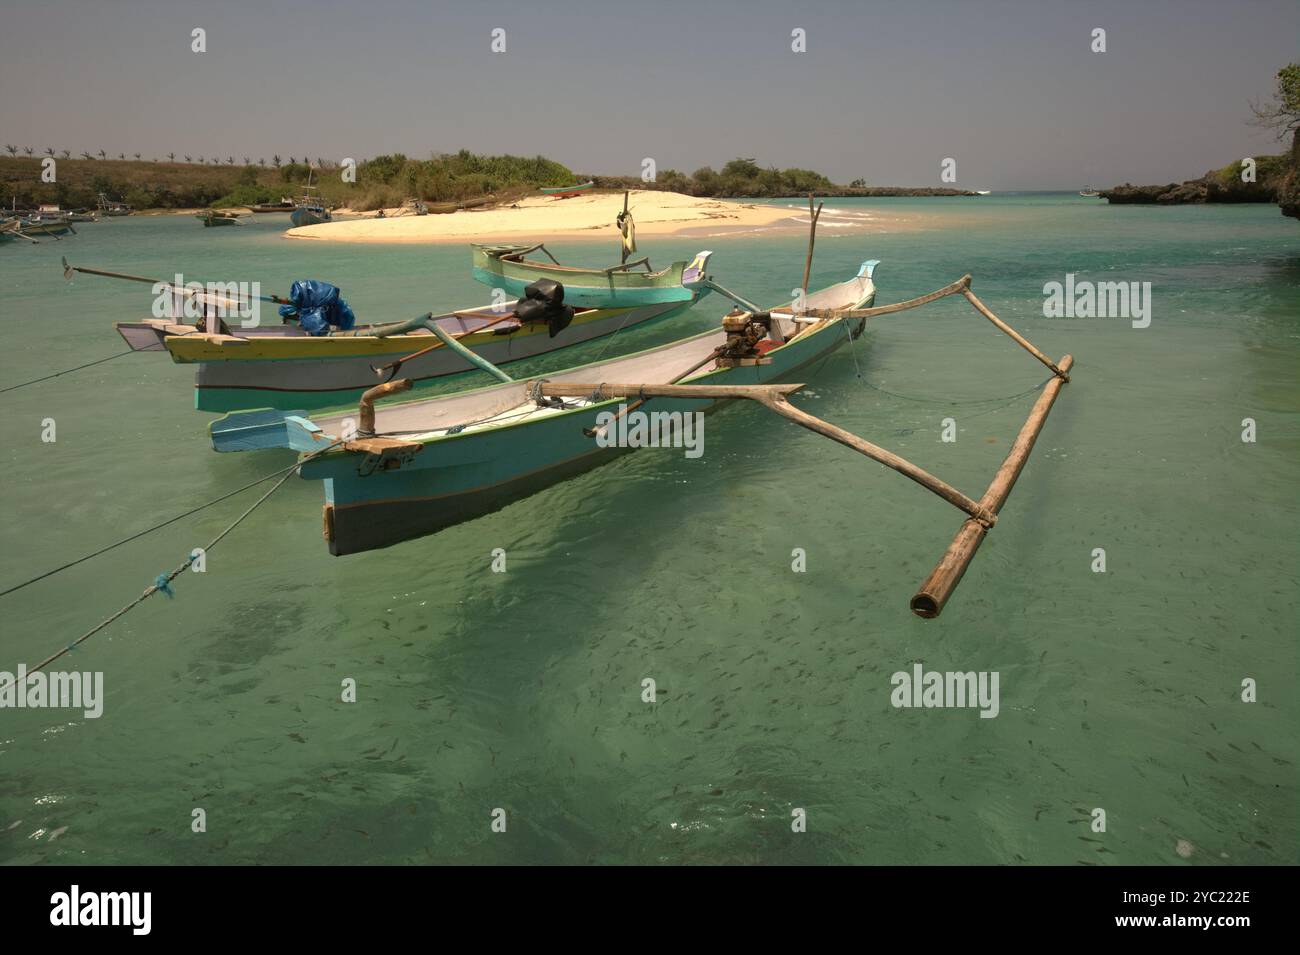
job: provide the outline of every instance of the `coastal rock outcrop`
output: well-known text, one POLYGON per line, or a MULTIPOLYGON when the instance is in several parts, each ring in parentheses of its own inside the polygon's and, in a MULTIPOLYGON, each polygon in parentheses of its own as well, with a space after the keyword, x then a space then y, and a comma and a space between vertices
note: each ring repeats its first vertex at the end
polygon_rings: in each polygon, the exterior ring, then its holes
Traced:
POLYGON ((1283 215, 1300 219, 1300 130, 1292 136, 1292 147, 1290 151, 1290 168, 1282 180, 1278 188, 1278 196, 1277 200, 1283 215))
POLYGON ((1232 163, 1218 170, 1212 170, 1196 179, 1162 185, 1135 186, 1129 183, 1102 191, 1101 196, 1113 204, 1162 204, 1169 205, 1199 203, 1278 203, 1280 190, 1289 167, 1288 156, 1261 156, 1256 161, 1256 182, 1242 182, 1240 163, 1232 163))

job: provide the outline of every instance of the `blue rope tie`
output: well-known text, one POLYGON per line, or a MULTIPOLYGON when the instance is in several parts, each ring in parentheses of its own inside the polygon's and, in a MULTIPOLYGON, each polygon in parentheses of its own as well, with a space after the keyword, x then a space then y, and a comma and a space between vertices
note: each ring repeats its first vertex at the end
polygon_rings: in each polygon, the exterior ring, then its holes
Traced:
POLYGON ((175 593, 172 588, 167 573, 160 573, 157 577, 154 583, 155 589, 165 595, 170 599, 175 597, 175 593))

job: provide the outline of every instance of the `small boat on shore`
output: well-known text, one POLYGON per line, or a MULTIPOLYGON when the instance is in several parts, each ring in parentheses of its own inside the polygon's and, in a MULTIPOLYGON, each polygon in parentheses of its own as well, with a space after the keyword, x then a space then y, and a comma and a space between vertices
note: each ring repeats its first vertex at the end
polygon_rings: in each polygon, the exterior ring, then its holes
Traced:
POLYGON ((238 214, 209 209, 196 214, 196 218, 203 222, 204 227, 216 227, 240 225, 238 214))
POLYGON ((566 198, 579 195, 592 189, 594 185, 594 181, 588 181, 584 183, 558 187, 541 187, 539 190, 542 194, 554 198, 566 198))
POLYGON ((286 198, 282 198, 279 203, 267 203, 257 204, 250 207, 252 212, 261 214, 268 213, 291 213, 296 209, 296 205, 292 199, 286 198))
POLYGON ((314 188, 311 184, 313 170, 309 168, 308 182, 304 188, 304 194, 297 202, 296 207, 290 217, 293 227, 300 227, 325 223, 332 221, 332 214, 325 206, 313 193, 314 188))
POLYGON ((1094 189, 1090 186, 1085 186, 1084 189, 1079 192, 1079 196, 1087 198, 1095 198, 1100 196, 1100 192, 1094 189))
POLYGON ((70 222, 76 223, 97 222, 98 214, 84 210, 63 210, 58 204, 40 204, 34 215, 50 221, 60 219, 70 222))
POLYGON ((567 303, 577 306, 594 307, 630 306, 672 302, 694 302, 708 292, 705 271, 712 252, 702 251, 690 262, 678 261, 657 272, 651 270, 648 257, 602 269, 562 266, 540 242, 531 246, 471 244, 473 275, 476 280, 491 287, 503 289, 508 296, 517 297, 527 285, 544 278, 563 283, 567 303), (545 253, 551 261, 527 257, 538 251, 545 253))
POLYGON ((294 227, 300 227, 325 223, 332 221, 332 213, 318 202, 305 197, 296 207, 290 217, 291 222, 294 227))

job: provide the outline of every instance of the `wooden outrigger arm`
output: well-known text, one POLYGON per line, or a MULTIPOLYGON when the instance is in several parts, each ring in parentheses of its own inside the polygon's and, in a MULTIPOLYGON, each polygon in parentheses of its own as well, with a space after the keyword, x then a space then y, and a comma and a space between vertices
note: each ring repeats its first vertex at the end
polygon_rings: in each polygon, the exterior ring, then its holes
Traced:
POLYGON ((804 427, 847 446, 917 482, 962 510, 987 528, 996 522, 996 514, 933 475, 885 449, 795 407, 788 402, 788 395, 803 388, 805 384, 751 385, 628 384, 551 382, 543 380, 537 390, 540 395, 552 397, 587 397, 597 401, 621 397, 634 397, 640 400, 657 397, 722 400, 740 398, 751 399, 804 427))
POLYGON ((863 309, 837 311, 824 309, 811 309, 799 314, 805 316, 820 319, 844 318, 849 319, 876 317, 920 306, 953 294, 961 294, 986 318, 1047 367, 1059 378, 1069 381, 1069 377, 1065 370, 1051 360, 1011 327, 996 316, 970 289, 972 277, 968 274, 950 285, 921 297, 894 304, 863 309))

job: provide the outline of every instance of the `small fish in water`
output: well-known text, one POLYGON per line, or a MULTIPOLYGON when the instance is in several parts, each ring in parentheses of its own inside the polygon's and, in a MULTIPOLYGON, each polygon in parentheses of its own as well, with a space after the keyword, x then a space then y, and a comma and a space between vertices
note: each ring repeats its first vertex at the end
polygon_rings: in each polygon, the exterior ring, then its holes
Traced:
POLYGON ((16 828, 21 824, 22 820, 21 819, 14 822, 7 827, 5 831, 11 831, 16 828))
POLYGON ((69 829, 66 825, 55 829, 50 832, 47 842, 53 842, 69 829))

